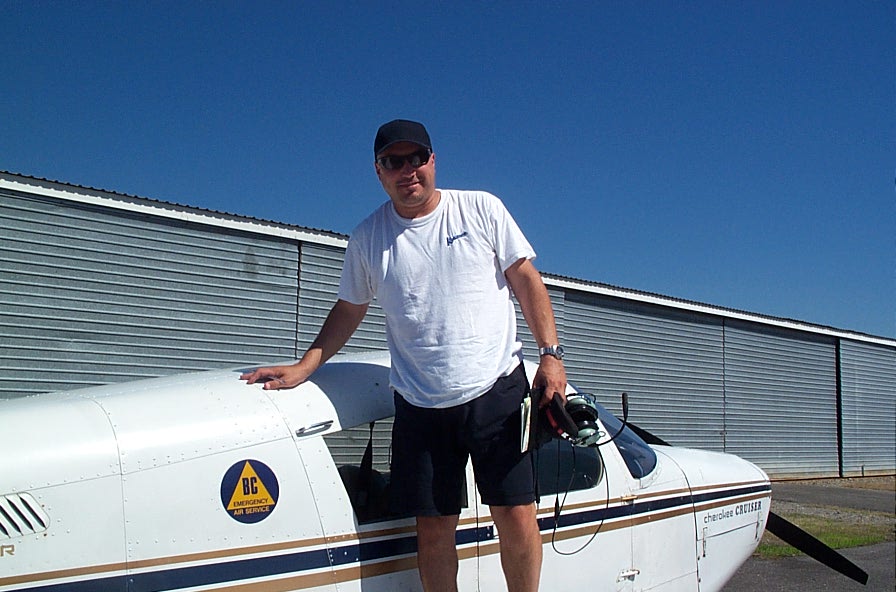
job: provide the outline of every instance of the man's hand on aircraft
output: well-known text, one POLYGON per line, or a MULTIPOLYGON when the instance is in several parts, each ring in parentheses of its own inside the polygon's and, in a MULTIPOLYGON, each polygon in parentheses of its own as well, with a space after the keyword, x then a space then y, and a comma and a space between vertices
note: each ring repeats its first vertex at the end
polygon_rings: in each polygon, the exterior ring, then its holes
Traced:
POLYGON ((299 363, 294 365, 277 366, 257 368, 253 371, 241 374, 239 380, 246 380, 248 384, 263 383, 264 390, 278 390, 282 389, 293 388, 304 382, 310 374, 305 372, 299 363))

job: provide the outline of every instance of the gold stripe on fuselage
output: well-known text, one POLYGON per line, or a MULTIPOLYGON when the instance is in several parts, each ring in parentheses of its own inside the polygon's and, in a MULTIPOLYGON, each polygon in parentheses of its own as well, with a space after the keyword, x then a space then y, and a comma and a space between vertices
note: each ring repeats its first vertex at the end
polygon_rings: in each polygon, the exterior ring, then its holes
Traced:
MULTIPOLYGON (((375 527, 355 533, 246 547, 235 549, 225 549, 122 563, 105 564, 0 578, 0 586, 33 584, 55 580, 90 577, 104 577, 157 567, 189 563, 235 559, 252 555, 270 554, 343 542, 400 536, 414 533, 414 524, 377 529, 375 527)), ((232 584, 225 583, 214 589, 230 592, 286 592, 304 587, 318 586, 398 572, 416 568, 416 556, 393 558, 314 573, 296 575, 254 583, 232 584)), ((671 518, 697 511, 706 511, 738 502, 751 501, 770 497, 769 491, 733 496, 722 499, 684 505, 660 511, 648 512, 638 516, 626 516, 602 520, 596 528, 594 523, 542 533, 543 544, 558 540, 565 540, 594 534, 595 530, 607 532, 671 518)), ((614 508, 630 502, 675 497, 690 493, 686 488, 645 493, 631 500, 620 498, 571 504, 564 508, 566 512, 614 508)), ((499 552, 499 542, 492 541, 460 547, 458 553, 461 560, 499 552)), ((695 487, 692 493, 731 490, 750 486, 769 485, 767 480, 695 487)), ((489 514, 480 518, 468 517, 459 521, 459 526, 487 526, 493 523, 489 514)), ((553 514, 553 508, 546 507, 537 511, 540 517, 553 514)))

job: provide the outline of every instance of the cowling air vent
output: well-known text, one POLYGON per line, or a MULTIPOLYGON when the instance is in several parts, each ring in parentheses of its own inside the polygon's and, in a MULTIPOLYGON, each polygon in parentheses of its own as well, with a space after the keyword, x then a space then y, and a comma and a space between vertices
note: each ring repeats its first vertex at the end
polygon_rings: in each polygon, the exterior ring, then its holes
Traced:
POLYGON ((9 494, 0 496, 0 540, 20 537, 26 535, 37 533, 47 530, 50 523, 49 518, 40 505, 29 493, 20 493, 16 494, 9 494))

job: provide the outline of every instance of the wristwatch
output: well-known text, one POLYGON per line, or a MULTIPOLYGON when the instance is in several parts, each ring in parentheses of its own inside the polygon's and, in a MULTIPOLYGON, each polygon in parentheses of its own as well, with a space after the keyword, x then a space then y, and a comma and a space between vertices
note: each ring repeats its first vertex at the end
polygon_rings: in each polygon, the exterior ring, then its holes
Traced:
POLYGON ((559 360, 562 360, 564 356, 564 348, 560 345, 552 345, 547 347, 539 348, 539 356, 551 355, 552 356, 559 360))

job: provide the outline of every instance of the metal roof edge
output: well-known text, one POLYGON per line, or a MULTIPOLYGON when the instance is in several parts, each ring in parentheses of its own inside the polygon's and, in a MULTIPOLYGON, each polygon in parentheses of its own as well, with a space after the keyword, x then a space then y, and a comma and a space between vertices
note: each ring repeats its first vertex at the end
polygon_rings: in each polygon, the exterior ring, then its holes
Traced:
POLYGON ((279 222, 154 199, 14 173, 0 170, 0 187, 24 193, 35 193, 36 187, 44 195, 90 205, 95 205, 209 225, 334 246, 345 247, 349 236, 340 233, 279 222))
POLYGON ((643 291, 615 286, 608 284, 542 272, 545 283, 549 285, 652 304, 727 318, 759 323, 766 325, 840 338, 844 338, 896 348, 896 339, 894 339, 807 322, 746 311, 643 291))

